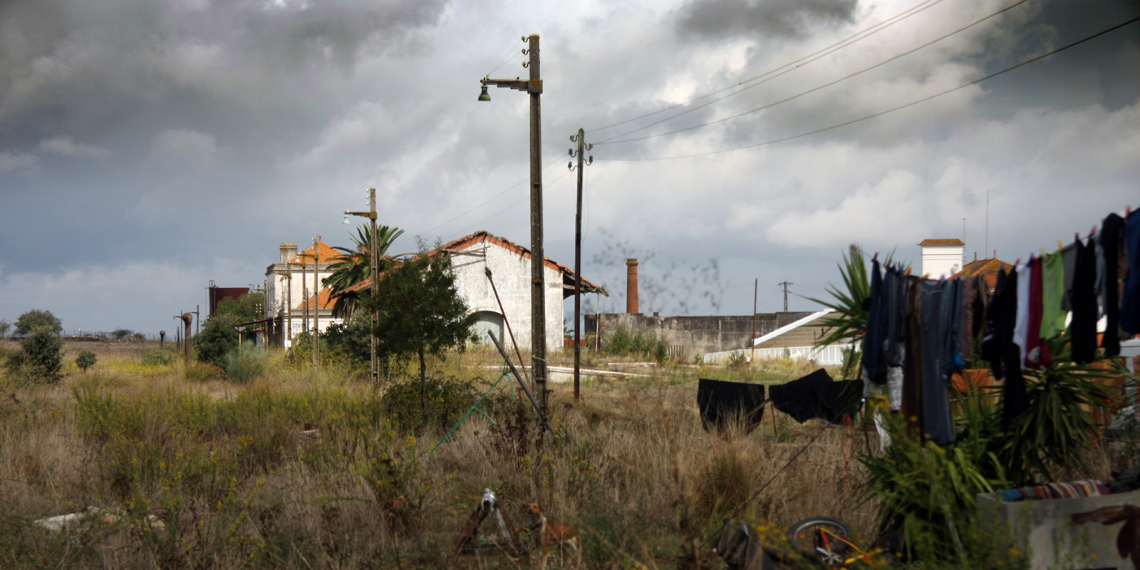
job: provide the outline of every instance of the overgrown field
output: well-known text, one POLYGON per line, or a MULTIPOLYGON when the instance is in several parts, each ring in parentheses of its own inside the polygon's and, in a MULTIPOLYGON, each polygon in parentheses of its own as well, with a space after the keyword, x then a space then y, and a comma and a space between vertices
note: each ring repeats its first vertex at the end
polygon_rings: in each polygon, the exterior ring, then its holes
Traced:
MULTIPOLYGON (((777 530, 812 514, 846 519, 863 539, 872 534, 876 505, 858 501, 862 471, 854 453, 878 444, 872 428, 833 429, 816 420, 800 426, 769 407, 759 430, 720 437, 702 431, 695 399, 698 376, 777 383, 808 373, 812 368, 789 361, 721 369, 663 365, 627 381, 584 384, 581 403, 573 402, 570 384, 553 384, 551 416, 559 437, 541 433, 516 386, 502 380, 480 407, 495 423, 474 412, 443 445, 435 446, 502 372, 497 355, 477 349, 432 363, 431 414, 421 417, 419 386, 403 379, 386 385, 387 399, 343 369, 287 365, 282 355, 263 356, 263 375, 242 385, 226 381, 214 370, 154 356, 149 346, 92 343, 68 348, 64 381, 54 386, 5 386, 0 413, 0 567, 207 568, 514 567, 523 563, 495 553, 448 559, 447 550, 487 487, 514 508, 523 502, 539 502, 552 520, 576 526, 583 537, 585 564, 592 568, 683 567, 695 547, 704 564, 719 565, 710 540, 730 513, 777 530), (55 534, 32 523, 46 517, 86 511, 92 506, 122 515, 89 520, 84 527, 55 534), (81 348, 98 352, 98 363, 84 374, 73 363, 81 348)), ((523 516, 514 510, 516 526, 525 526, 523 516)))

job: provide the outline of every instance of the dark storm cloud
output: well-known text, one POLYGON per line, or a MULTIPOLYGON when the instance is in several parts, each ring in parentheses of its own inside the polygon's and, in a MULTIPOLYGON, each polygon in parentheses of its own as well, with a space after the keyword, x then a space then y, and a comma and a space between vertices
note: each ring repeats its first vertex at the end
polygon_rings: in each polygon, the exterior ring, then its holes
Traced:
POLYGON ((752 39, 775 38, 800 38, 813 28, 852 21, 853 14, 858 4, 857 0, 691 0, 678 10, 676 17, 676 29, 679 36, 686 39, 694 38, 716 40, 742 37, 752 39))

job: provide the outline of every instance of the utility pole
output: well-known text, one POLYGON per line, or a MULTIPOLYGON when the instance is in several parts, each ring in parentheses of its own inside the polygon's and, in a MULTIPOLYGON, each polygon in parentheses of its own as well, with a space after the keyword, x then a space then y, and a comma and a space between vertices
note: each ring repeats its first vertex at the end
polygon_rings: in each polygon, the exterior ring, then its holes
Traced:
POLYGON ((369 202, 370 210, 366 212, 357 212, 345 211, 345 221, 347 225, 349 215, 368 217, 370 221, 370 243, 369 248, 370 274, 373 303, 371 318, 370 342, 371 360, 371 378, 374 389, 379 389, 379 366, 377 354, 378 346, 378 340, 375 334, 375 330, 378 324, 379 308, 378 304, 379 292, 379 261, 376 204, 375 196, 376 192, 375 188, 369 188, 369 202))
POLYGON ((784 305, 784 312, 788 312, 788 286, 795 284, 789 281, 785 281, 778 284, 783 287, 784 305))
MULTIPOLYGON (((287 298, 286 303, 286 330, 283 338, 288 340, 288 347, 291 348, 292 344, 292 292, 291 288, 292 282, 292 262, 287 260, 286 265, 286 275, 288 280, 285 293, 287 298)), ((286 344, 283 340, 283 346, 286 344)))
POLYGON ((529 79, 481 79, 482 89, 479 101, 490 101, 486 86, 491 85, 525 91, 530 95, 531 226, 532 284, 532 309, 531 313, 533 378, 544 420, 548 410, 546 384, 547 374, 546 351, 543 230, 541 143, 541 96, 543 88, 540 72, 539 35, 533 34, 522 39, 529 44, 524 53, 529 54, 529 61, 522 64, 529 69, 529 79))
POLYGON ((756 278, 754 285, 754 307, 752 317, 752 341, 750 344, 751 347, 750 362, 754 361, 754 356, 756 333, 756 317, 757 311, 758 289, 758 278, 756 278))
MULTIPOLYGON (((577 402, 580 397, 580 345, 581 311, 580 299, 581 295, 581 233, 584 155, 586 150, 592 150, 592 144, 586 146, 584 129, 580 128, 577 135, 569 137, 572 142, 577 142, 577 153, 572 149, 570 153, 571 157, 576 156, 578 160, 577 169, 577 188, 575 230, 575 254, 574 337, 574 398, 577 402)), ((572 172, 575 166, 572 161, 568 166, 572 172)), ((587 164, 592 164, 592 156, 590 156, 587 164)))
POLYGON ((195 333, 196 335, 200 333, 200 306, 196 304, 196 309, 194 312, 195 318, 196 316, 196 321, 195 325, 196 329, 195 333))
POLYGON ((313 256, 314 262, 314 292, 313 296, 314 300, 313 319, 314 326, 313 331, 313 362, 314 366, 320 366, 319 341, 319 313, 320 309, 319 296, 320 289, 318 281, 319 277, 319 252, 320 236, 318 235, 314 242, 314 252, 313 256))

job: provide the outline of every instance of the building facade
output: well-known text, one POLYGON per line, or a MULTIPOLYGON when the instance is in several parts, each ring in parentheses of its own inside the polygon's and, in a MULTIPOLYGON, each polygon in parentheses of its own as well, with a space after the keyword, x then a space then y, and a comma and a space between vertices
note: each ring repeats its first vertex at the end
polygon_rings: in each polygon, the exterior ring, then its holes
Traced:
POLYGON ((284 347, 290 346, 292 338, 304 331, 316 327, 323 332, 332 324, 343 321, 332 317, 332 304, 328 290, 323 286, 323 280, 331 275, 330 265, 342 254, 321 241, 318 237, 314 245, 299 253, 297 243, 283 242, 280 246, 280 260, 266 268, 266 311, 265 318, 273 320, 274 333, 268 342, 273 346, 284 347), (313 296, 315 290, 319 295, 313 296))

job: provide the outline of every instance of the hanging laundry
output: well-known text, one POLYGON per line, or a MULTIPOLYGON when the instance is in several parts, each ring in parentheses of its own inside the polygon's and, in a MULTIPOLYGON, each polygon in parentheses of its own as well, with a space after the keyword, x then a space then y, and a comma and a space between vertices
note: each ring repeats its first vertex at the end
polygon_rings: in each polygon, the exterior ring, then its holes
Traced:
POLYGON ((953 316, 953 300, 945 301, 946 297, 954 295, 953 288, 947 286, 954 281, 925 281, 921 283, 922 295, 922 311, 923 341, 921 354, 922 366, 922 432, 938 445, 948 445, 954 443, 954 434, 949 405, 948 384, 945 374, 946 368, 945 354, 946 340, 953 316))
POLYGON ((1133 335, 1140 334, 1140 214, 1133 212, 1126 219, 1123 235, 1124 245, 1127 257, 1127 263, 1123 289, 1120 319, 1120 328, 1133 335))
POLYGON ((911 276, 906 278, 905 315, 906 313, 905 351, 903 369, 902 406, 901 410, 905 420, 920 435, 923 423, 922 377, 923 349, 924 342, 922 313, 923 307, 923 293, 920 278, 911 276))
POLYGON ((1111 357, 1119 355, 1120 351, 1119 328, 1120 311, 1118 290, 1119 276, 1119 245, 1124 226, 1124 220, 1117 214, 1111 213, 1104 220, 1099 242, 1103 251, 1104 269, 1103 301, 1106 320, 1106 327, 1101 346, 1105 349, 1105 356, 1111 357))
POLYGON ((1075 245, 1076 258, 1071 293, 1072 318, 1070 323, 1071 345, 1071 358, 1076 363, 1090 363, 1095 357, 1097 338, 1097 293, 1095 288, 1096 274, 1096 248, 1094 242, 1091 238, 1086 245, 1078 240, 1075 245))
POLYGON ((998 273, 998 279, 993 298, 987 312, 988 317, 987 336, 983 343, 983 355, 990 363, 996 379, 1004 379, 1001 429, 1008 432, 1012 427, 1014 420, 1029 408, 1025 382, 1021 372, 1021 358, 1020 349, 1014 341, 1014 332, 1020 303, 1017 298, 1021 273, 1017 271, 1003 272, 998 273))
POLYGON ((1025 367, 1035 368, 1052 363, 1052 359, 1040 335, 1043 310, 1042 306, 1043 296, 1043 265, 1040 258, 1031 260, 1028 314, 1026 337, 1025 358, 1023 362, 1025 367))
POLYGON ((819 418, 833 424, 839 424, 844 414, 852 414, 857 411, 860 400, 862 382, 858 380, 834 382, 824 369, 820 369, 808 375, 781 385, 769 386, 769 395, 773 405, 779 410, 787 414, 800 423, 813 418, 819 418))
POLYGON ((963 302, 962 319, 959 350, 962 360, 968 363, 973 359, 974 344, 985 329, 986 321, 986 307, 989 301, 988 287, 984 275, 977 275, 962 278, 962 292, 963 302))
POLYGON ((1059 336, 1065 329, 1065 320, 1066 314, 1062 307, 1062 299, 1064 295, 1066 278, 1064 272, 1064 262, 1062 254, 1058 253, 1041 258, 1042 286, 1042 319, 1039 333, 1041 339, 1050 339, 1059 336))
POLYGON ((1062 297, 1062 303, 1061 307, 1062 311, 1071 311, 1071 292, 1076 269, 1077 246, 1079 242, 1063 247, 1061 254, 1062 260, 1062 268, 1064 275, 1064 291, 1062 297))
POLYGON ((1017 277, 1014 298, 1016 302, 1016 314, 1015 327, 1013 331, 1013 342, 1017 345, 1020 356, 1020 361, 1024 367, 1027 352, 1030 311, 1029 305, 1030 301, 1030 291, 1031 273, 1033 258, 1031 257, 1029 262, 1016 268, 1017 277))
MULTIPOLYGON (((886 383, 886 368, 882 367, 880 372, 880 360, 882 353, 887 324, 887 292, 883 285, 879 262, 876 257, 872 262, 870 281, 870 296, 864 301, 868 310, 867 323, 862 346, 862 358, 863 376, 865 387, 869 389, 872 384, 881 385, 886 383)), ((865 388, 865 394, 870 392, 865 388)))
POLYGON ((699 379, 697 401, 704 430, 708 432, 723 430, 737 421, 748 434, 756 428, 762 419, 765 400, 765 385, 703 379, 699 379))

